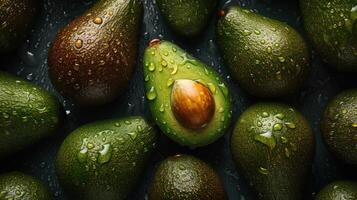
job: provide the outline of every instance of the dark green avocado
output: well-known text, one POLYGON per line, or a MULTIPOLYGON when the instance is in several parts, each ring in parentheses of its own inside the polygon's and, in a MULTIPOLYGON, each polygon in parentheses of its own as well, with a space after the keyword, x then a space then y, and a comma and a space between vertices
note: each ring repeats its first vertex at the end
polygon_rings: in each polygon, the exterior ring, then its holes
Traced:
POLYGON ((328 185, 321 190, 317 195, 315 200, 356 200, 357 198, 357 183, 349 181, 337 181, 328 185))
POLYGON ((79 106, 98 106, 112 101, 126 89, 132 76, 137 56, 138 38, 142 18, 143 8, 141 0, 100 0, 89 10, 74 20, 61 31, 56 36, 49 51, 48 61, 50 77, 52 82, 56 88, 64 97, 72 99, 79 106))
POLYGON ((217 0, 155 0, 163 16, 172 30, 176 33, 182 36, 189 37, 193 37, 199 35, 207 25, 213 11, 217 4, 217 0))
POLYGON ((340 71, 351 72, 357 72, 357 2, 354 0, 301 0, 300 2, 303 19, 306 31, 315 48, 326 62, 335 67, 340 71))
POLYGON ((3 72, 0 72, 0 153, 0 159, 19 151, 31 145, 40 140, 53 134, 60 126, 63 116, 63 109, 59 102, 55 97, 45 90, 29 82, 3 72))
POLYGON ((139 180, 147 162, 156 144, 157 136, 155 131, 142 117, 130 117, 126 118, 110 120, 92 123, 78 128, 67 137, 61 146, 57 156, 56 165, 56 172, 60 182, 66 191, 72 195, 73 199, 90 200, 123 200, 131 191, 139 180))
POLYGON ((222 16, 218 23, 217 30, 217 39, 225 62, 231 70, 233 76, 247 92, 255 96, 262 97, 277 97, 290 94, 296 92, 302 85, 306 79, 310 69, 309 65, 310 59, 309 51, 305 42, 299 33, 285 23, 265 17, 237 6, 233 6, 222 12, 222 16))
POLYGON ((208 165, 204 162, 192 156, 186 155, 176 155, 161 162, 157 170, 149 190, 149 200, 228 200, 223 184, 220 178, 213 168, 208 165))
POLYGON ((357 89, 351 89, 342 92, 331 100, 327 107, 323 116, 321 128, 323 138, 328 147, 332 153, 336 155, 339 159, 343 160, 350 164, 357 165, 357 99, 357 89))
POLYGON ((7 53, 16 49, 21 43, 25 38, 35 20, 36 13, 38 9, 38 4, 37 0, 1 0, 0 3, 0 53, 7 53))
POLYGON ((315 143, 313 133, 307 120, 295 109, 282 104, 274 103, 260 103, 250 107, 240 116, 234 130, 231 140, 231 149, 234 161, 239 171, 253 188, 257 195, 258 199, 267 200, 301 200, 305 195, 305 191, 311 170, 314 153, 315 143))
POLYGON ((156 122, 163 132, 172 139, 182 145, 194 147, 207 145, 213 142, 223 135, 230 123, 231 119, 231 100, 229 91, 224 81, 219 74, 203 63, 190 55, 182 49, 170 42, 157 40, 153 40, 145 51, 144 60, 144 65, 145 85, 150 109, 156 122))
POLYGON ((53 196, 49 192, 48 188, 42 183, 36 179, 32 177, 19 172, 13 172, 9 173, 0 175, 0 199, 3 200, 52 200, 53 196))

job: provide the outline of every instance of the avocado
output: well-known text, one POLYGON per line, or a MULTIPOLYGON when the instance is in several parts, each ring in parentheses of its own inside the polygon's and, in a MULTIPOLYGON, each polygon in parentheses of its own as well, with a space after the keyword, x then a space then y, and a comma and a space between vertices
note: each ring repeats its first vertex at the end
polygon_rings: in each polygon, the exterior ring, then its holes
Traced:
POLYGON ((231 149, 234 161, 239 171, 249 183, 257 194, 258 199, 269 200, 300 200, 304 198, 306 183, 309 178, 311 170, 314 153, 315 143, 314 137, 308 121, 295 109, 283 104, 275 103, 259 103, 248 108, 239 118, 232 135, 231 142, 231 149))
POLYGON ((322 118, 321 129, 323 138, 328 147, 330 151, 334 154, 340 159, 345 161, 350 164, 357 165, 357 113, 357 89, 350 89, 342 92, 331 100, 326 109, 322 118))
POLYGON ((213 11, 217 4, 217 0, 156 0, 156 4, 157 3, 162 15, 168 24, 171 29, 176 33, 181 36, 188 37, 194 37, 199 35, 207 25, 213 11))
POLYGON ((254 96, 263 97, 278 97, 296 92, 302 85, 308 76, 310 68, 310 58, 309 51, 305 42, 298 32, 288 25, 279 21, 265 17, 237 6, 233 6, 224 11, 220 12, 222 16, 219 21, 217 28, 217 40, 225 62, 230 69, 233 76, 247 92, 254 96))
POLYGON ((190 55, 182 49, 170 42, 153 39, 146 50, 144 56, 144 67, 145 85, 150 109, 157 124, 164 133, 173 140, 183 145, 193 147, 203 146, 213 142, 223 135, 231 120, 231 98, 226 84, 219 74, 205 64, 190 55))
POLYGON ((30 30, 36 18, 36 13, 38 9, 38 4, 37 0, 1 0, 0 3, 0 53, 7 53, 16 49, 23 41, 30 30))
POLYGON ((97 122, 85 125, 77 129, 66 138, 59 150, 56 161, 56 172, 60 182, 64 189, 70 193, 74 199, 91 200, 112 200, 110 199, 120 200, 125 199, 140 179, 142 173, 153 149, 156 144, 157 136, 155 130, 141 117, 127 117, 129 118, 116 119, 97 122))
POLYGON ((351 72, 357 72, 357 2, 354 0, 301 0, 300 3, 305 29, 314 47, 325 61, 326 62, 335 67, 340 71, 351 72))
POLYGON ((336 181, 332 183, 331 183, 322 189, 317 195, 315 200, 353 200, 357 199, 357 183, 349 181, 336 181))
POLYGON ((49 136, 55 132, 60 125, 63 117, 63 110, 58 100, 48 92, 41 88, 31 83, 4 72, 0 72, 0 155, 0 159, 19 151, 33 144, 43 138, 49 136))
POLYGON ((177 156, 170 157, 161 162, 156 172, 150 187, 148 200, 220 200, 228 200, 223 184, 220 178, 213 168, 204 162, 192 156, 186 155, 175 155, 177 156))
POLYGON ((24 174, 20 172, 11 172, 4 174, 0 175, 0 199, 3 200, 52 200, 53 198, 49 191, 47 187, 43 185, 40 181, 30 176, 24 174))
POLYGON ((64 97, 72 99, 75 104, 83 107, 94 106, 98 106, 112 101, 126 89, 132 76, 137 55, 138 39, 142 16, 143 8, 142 4, 140 0, 100 0, 89 10, 66 26, 63 30, 58 33, 51 46, 49 52, 48 60, 50 77, 52 82, 57 89, 64 97))

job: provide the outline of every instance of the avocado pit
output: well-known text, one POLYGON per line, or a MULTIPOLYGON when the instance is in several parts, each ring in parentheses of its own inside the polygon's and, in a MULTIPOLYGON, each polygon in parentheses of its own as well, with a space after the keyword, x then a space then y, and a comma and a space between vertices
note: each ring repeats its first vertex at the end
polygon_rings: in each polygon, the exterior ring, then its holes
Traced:
POLYGON ((176 80, 173 87, 171 95, 171 107, 174 114, 176 118, 180 123, 180 124, 186 128, 193 129, 200 129, 206 126, 211 120, 214 114, 215 110, 215 104, 214 99, 211 92, 207 87, 202 84, 195 81, 189 80, 176 80))

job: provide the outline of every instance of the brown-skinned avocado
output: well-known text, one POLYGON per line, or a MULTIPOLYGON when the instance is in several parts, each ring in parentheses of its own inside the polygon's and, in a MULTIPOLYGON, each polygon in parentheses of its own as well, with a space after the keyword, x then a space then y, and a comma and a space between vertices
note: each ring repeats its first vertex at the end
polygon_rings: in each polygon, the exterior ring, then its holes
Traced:
POLYGON ((48 61, 50 76, 53 84, 62 95, 73 100, 78 106, 93 106, 105 104, 113 100, 126 89, 132 75, 137 55, 139 28, 140 30, 143 8, 142 4, 140 0, 126 0, 122 1, 114 0, 102 0, 97 3, 89 10, 79 17, 74 20, 61 31, 56 36, 49 51, 48 61))

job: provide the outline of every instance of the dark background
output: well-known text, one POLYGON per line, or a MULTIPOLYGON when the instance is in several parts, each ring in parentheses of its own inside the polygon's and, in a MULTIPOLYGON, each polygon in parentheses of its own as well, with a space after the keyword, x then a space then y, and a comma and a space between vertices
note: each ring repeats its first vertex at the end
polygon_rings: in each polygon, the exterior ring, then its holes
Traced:
MULTIPOLYGON (((57 199, 66 199, 65 194, 62 190, 57 180, 53 163, 58 149, 64 138, 72 131, 80 125, 98 120, 133 115, 142 115, 150 119, 150 115, 144 95, 143 85, 142 58, 143 52, 148 42, 155 37, 175 42, 192 54, 217 70, 228 81, 234 100, 234 122, 241 113, 251 104, 263 100, 250 97, 232 80, 223 63, 216 46, 215 33, 216 15, 213 16, 210 25, 199 38, 192 40, 187 40, 174 36, 164 23, 155 4, 155 0, 145 0, 145 14, 142 26, 140 48, 136 71, 128 91, 114 102, 101 108, 80 110, 57 94, 50 82, 47 71, 47 54, 49 46, 56 33, 64 26, 91 6, 96 1, 88 0, 42 0, 37 22, 28 38, 16 52, 0 56, 0 69, 18 75, 43 87, 57 95, 63 103, 67 114, 66 123, 56 135, 40 142, 36 145, 1 162, 0 173, 16 170, 35 176, 47 184, 57 199)), ((328 101, 335 95, 346 88, 356 87, 357 83, 354 74, 343 74, 337 72, 322 62, 318 55, 312 51, 313 63, 310 77, 300 92, 295 95, 269 101, 279 101, 295 106, 305 115, 312 125, 317 141, 316 155, 312 171, 313 175, 309 185, 309 192, 306 199, 312 198, 322 187, 333 180, 344 179, 357 179, 353 169, 335 160, 327 151, 321 140, 320 131, 320 117, 328 101)), ((161 136, 159 145, 138 186, 129 199, 134 200, 147 199, 147 187, 154 172, 155 167, 159 161, 177 153, 186 153, 195 155, 213 165, 217 170, 223 179, 231 200, 250 200, 255 199, 246 183, 235 169, 230 154, 229 143, 232 127, 222 138, 213 144, 197 149, 190 149, 182 147, 172 142, 166 136, 161 136)), ((294 27, 305 36, 302 26, 302 21, 297 0, 221 0, 218 9, 232 4, 237 4, 255 10, 262 14, 285 22, 294 27)))

